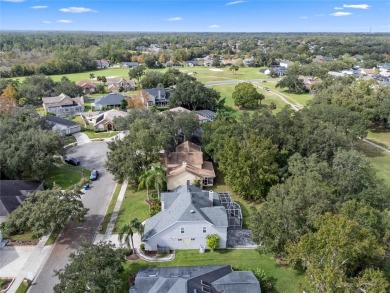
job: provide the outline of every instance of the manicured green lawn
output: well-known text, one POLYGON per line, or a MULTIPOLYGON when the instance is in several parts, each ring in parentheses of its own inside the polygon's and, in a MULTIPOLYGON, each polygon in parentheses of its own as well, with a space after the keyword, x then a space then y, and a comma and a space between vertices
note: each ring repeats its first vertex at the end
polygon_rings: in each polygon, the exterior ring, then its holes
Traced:
POLYGON ((380 145, 389 149, 390 149, 390 131, 387 131, 379 132, 375 130, 371 130, 368 132, 367 139, 369 140, 380 145))
POLYGON ((372 165, 377 172, 377 176, 382 179, 389 185, 390 185, 390 153, 383 151, 380 150, 368 144, 361 141, 356 142, 355 150, 356 149, 364 153, 370 160, 372 164, 372 165))
POLYGON ((93 130, 91 130, 87 129, 83 131, 90 139, 101 138, 107 138, 112 137, 118 134, 119 133, 115 131, 107 132, 96 132, 93 130))
POLYGON ((86 127, 85 126, 83 118, 79 115, 78 115, 74 117, 73 116, 72 121, 73 121, 77 123, 78 123, 78 125, 82 128, 86 127))
POLYGON ((255 249, 223 249, 212 252, 207 251, 203 254, 200 254, 198 250, 188 250, 176 251, 176 256, 174 260, 170 262, 154 263, 146 262, 142 260, 132 261, 128 261, 125 266, 124 281, 131 274, 135 274, 140 268, 172 266, 181 266, 214 265, 230 265, 234 268, 253 267, 251 268, 259 267, 263 269, 268 275, 275 278, 276 280, 275 292, 284 293, 299 292, 298 284, 304 277, 298 272, 290 268, 282 267, 276 265, 275 260, 272 255, 266 254, 267 255, 259 254, 255 249))
MULTIPOLYGON (((236 85, 217 85, 211 87, 213 88, 219 92, 220 92, 222 98, 225 98, 225 105, 239 111, 238 109, 239 108, 234 105, 234 101, 232 97, 232 93, 233 93, 236 85)), ((264 90, 258 88, 258 92, 264 95, 265 99, 261 101, 261 105, 264 107, 268 107, 268 106, 271 102, 275 102, 276 108, 275 112, 277 112, 281 110, 286 104, 280 99, 276 96, 264 90)), ((253 110, 249 110, 249 112, 253 112, 253 110)))
POLYGON ((31 231, 27 231, 22 234, 19 234, 8 237, 14 241, 24 241, 33 240, 37 240, 33 235, 31 231))
POLYGON ((146 191, 144 190, 138 191, 134 191, 132 186, 128 186, 128 189, 127 189, 119 211, 117 220, 115 224, 114 232, 119 230, 121 226, 129 222, 131 219, 136 218, 141 222, 145 220, 150 217, 149 208, 148 204, 146 202, 146 191))
POLYGON ((66 189, 70 187, 75 184, 79 183, 82 179, 82 172, 84 169, 84 176, 88 179, 90 175, 90 170, 77 166, 73 166, 68 164, 58 163, 57 165, 53 165, 44 179, 45 184, 48 188, 52 188, 54 182, 62 188, 66 189))
POLYGON ((107 211, 101 224, 101 227, 99 232, 103 234, 106 232, 107 227, 112 215, 117 199, 119 195, 120 190, 122 186, 122 184, 117 184, 112 198, 108 207, 107 211))
MULTIPOLYGON (((27 291, 29 287, 29 285, 26 285, 22 282, 18 288, 16 292, 17 293, 23 293, 27 292, 27 291)), ((30 285, 30 282, 29 283, 30 285)))

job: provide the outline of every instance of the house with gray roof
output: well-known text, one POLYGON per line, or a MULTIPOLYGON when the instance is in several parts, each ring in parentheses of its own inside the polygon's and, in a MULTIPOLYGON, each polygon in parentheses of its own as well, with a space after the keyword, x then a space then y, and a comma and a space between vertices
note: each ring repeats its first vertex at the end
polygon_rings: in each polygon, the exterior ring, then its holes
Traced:
POLYGON ((122 62, 120 66, 122 67, 120 68, 131 68, 139 66, 139 63, 137 62, 122 62))
POLYGON ((56 132, 62 137, 81 131, 81 129, 80 125, 76 122, 59 117, 51 115, 46 116, 46 118, 47 123, 52 126, 52 131, 56 132))
POLYGON ((182 185, 172 191, 161 194, 161 211, 154 216, 145 221, 143 240, 146 250, 156 251, 158 247, 168 247, 173 250, 180 249, 198 249, 201 247, 207 247, 206 242, 207 235, 212 234, 217 234, 220 238, 219 248, 226 248, 228 229, 241 229, 242 225, 242 214, 239 205, 233 202, 227 193, 219 193, 211 191, 205 191, 193 185, 182 185), (236 209, 233 210, 234 203, 236 209))
POLYGON ((170 92, 166 92, 164 88, 150 88, 142 90, 146 93, 147 97, 147 105, 148 107, 153 105, 160 106, 168 106, 169 102, 170 92))
POLYGON ((121 106, 122 100, 128 98, 128 97, 118 93, 110 93, 110 94, 96 98, 94 103, 91 104, 91 106, 95 108, 97 110, 102 110, 104 106, 105 107, 110 108, 119 107, 121 106))
POLYGON ((260 284, 252 272, 248 271, 234 271, 230 265, 217 265, 215 266, 193 266, 171 267, 148 268, 142 269, 137 273, 133 286, 129 289, 129 293, 200 293, 204 292, 213 293, 261 293, 261 289, 260 284))
POLYGON ((6 220, 6 217, 22 203, 27 197, 30 193, 39 190, 44 190, 43 181, 29 180, 0 180, 0 223, 6 220))

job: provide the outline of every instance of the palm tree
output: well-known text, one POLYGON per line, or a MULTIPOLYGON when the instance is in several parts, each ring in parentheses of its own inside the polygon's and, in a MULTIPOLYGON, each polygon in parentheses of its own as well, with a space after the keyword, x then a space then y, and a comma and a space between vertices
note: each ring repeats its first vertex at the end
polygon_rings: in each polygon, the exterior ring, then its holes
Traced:
POLYGON ((133 229, 137 231, 138 232, 143 231, 143 227, 142 225, 137 218, 133 218, 129 223, 122 226, 119 232, 118 238, 120 242, 124 242, 127 246, 132 248, 133 254, 135 254, 135 249, 134 245, 133 236, 134 232, 133 229))
POLYGON ((166 176, 165 171, 161 163, 153 163, 149 166, 151 167, 150 171, 153 178, 153 183, 158 195, 158 199, 160 199, 160 190, 163 186, 166 181, 166 176))
POLYGON ((152 185, 153 178, 152 174, 150 170, 145 170, 138 179, 139 181, 138 190, 140 190, 144 188, 146 188, 147 194, 147 199, 149 202, 149 194, 148 189, 149 191, 149 186, 152 185))

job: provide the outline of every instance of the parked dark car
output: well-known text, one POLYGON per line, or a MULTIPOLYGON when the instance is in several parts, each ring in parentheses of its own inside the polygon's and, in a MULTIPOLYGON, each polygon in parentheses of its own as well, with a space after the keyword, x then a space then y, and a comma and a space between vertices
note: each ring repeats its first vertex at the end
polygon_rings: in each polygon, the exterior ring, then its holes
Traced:
POLYGON ((80 165, 80 160, 76 158, 65 158, 65 162, 72 165, 76 166, 80 165))
POLYGON ((90 180, 97 180, 99 174, 97 170, 93 169, 95 170, 92 170, 90 177, 90 180))

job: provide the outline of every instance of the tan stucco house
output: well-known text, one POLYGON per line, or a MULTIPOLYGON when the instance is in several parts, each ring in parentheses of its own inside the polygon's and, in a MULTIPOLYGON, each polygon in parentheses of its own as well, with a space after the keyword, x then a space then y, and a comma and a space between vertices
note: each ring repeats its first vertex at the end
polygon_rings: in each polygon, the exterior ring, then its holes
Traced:
POLYGON ((168 190, 172 190, 178 186, 185 185, 189 182, 192 184, 199 180, 202 186, 213 186, 215 174, 212 162, 206 161, 203 160, 203 152, 201 151, 201 147, 186 140, 185 142, 177 146, 174 152, 171 152, 164 155, 164 163, 167 174, 167 186, 168 190))

